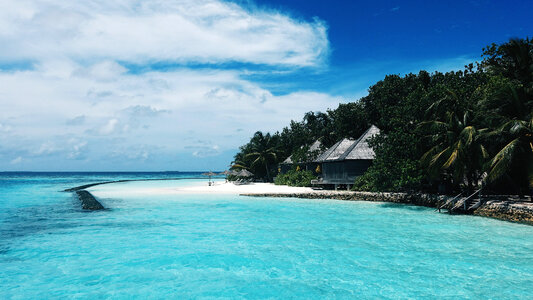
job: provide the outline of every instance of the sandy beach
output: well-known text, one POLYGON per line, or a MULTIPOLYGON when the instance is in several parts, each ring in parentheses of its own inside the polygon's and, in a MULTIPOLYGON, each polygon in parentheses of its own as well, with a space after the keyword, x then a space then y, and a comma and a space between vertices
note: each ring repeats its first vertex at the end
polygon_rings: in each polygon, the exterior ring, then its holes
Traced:
POLYGON ((152 186, 148 185, 142 185, 128 184, 122 188, 115 185, 99 185, 86 189, 98 197, 117 197, 131 195, 160 195, 183 194, 233 194, 237 195, 244 194, 298 194, 311 193, 315 190, 307 187, 295 187, 275 185, 272 183, 250 183, 238 185, 231 182, 215 181, 213 185, 208 185, 207 181, 203 181, 189 184, 185 186, 161 185, 152 186))
POLYGON ((275 185, 271 183, 252 183, 237 185, 231 182, 226 183, 222 182, 215 182, 215 185, 210 186, 206 185, 191 186, 175 189, 176 192, 195 193, 213 193, 222 194, 220 193, 229 194, 282 194, 305 193, 313 192, 314 190, 308 187, 295 187, 275 185))

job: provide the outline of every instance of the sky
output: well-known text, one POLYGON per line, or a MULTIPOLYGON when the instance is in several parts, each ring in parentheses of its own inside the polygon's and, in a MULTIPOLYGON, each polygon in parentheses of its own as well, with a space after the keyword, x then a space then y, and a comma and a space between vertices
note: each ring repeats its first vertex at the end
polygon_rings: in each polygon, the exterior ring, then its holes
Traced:
POLYGON ((355 101, 367 94, 367 88, 389 74, 405 74, 422 70, 442 72, 461 69, 464 65, 480 59, 482 48, 492 43, 502 43, 513 37, 533 36, 533 1, 378 1, 259 0, 253 1, 191 0, 98 0, 86 1, 0 0, 0 157, 0 171, 197 171, 226 169, 237 151, 257 130, 274 132, 289 124, 290 120, 301 120, 305 112, 333 110, 340 103, 355 101))

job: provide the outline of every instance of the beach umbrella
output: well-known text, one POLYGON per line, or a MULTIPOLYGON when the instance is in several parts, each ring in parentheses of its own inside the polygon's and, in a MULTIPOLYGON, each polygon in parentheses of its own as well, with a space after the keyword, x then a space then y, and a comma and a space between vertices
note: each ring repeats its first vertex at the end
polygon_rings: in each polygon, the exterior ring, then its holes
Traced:
POLYGON ((209 185, 211 185, 211 177, 217 175, 217 174, 210 171, 211 172, 202 173, 202 175, 210 177, 209 178, 209 185))
POLYGON ((229 175, 233 175, 233 172, 231 171, 226 170, 218 174, 221 175, 227 175, 225 176, 229 175))
POLYGON ((249 177, 253 176, 253 173, 250 172, 244 169, 237 173, 237 176, 244 177, 249 177))

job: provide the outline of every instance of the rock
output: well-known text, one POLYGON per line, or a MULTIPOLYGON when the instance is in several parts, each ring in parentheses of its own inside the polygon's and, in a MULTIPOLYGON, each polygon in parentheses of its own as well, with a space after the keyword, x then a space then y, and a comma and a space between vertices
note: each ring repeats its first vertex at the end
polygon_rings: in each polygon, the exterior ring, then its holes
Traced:
POLYGON ((85 190, 79 190, 75 192, 82 205, 82 209, 87 210, 100 210, 104 209, 104 208, 101 203, 97 201, 95 197, 89 192, 85 190))
MULTIPOLYGON (((373 201, 399 203, 437 208, 444 204, 449 200, 453 200, 454 197, 415 193, 411 194, 407 193, 384 193, 364 192, 342 191, 317 191, 313 192, 278 194, 274 193, 270 194, 242 194, 242 196, 265 197, 286 197, 316 199, 330 199, 354 201, 373 201)), ((497 195, 499 196, 484 196, 480 205, 473 210, 473 214, 508 221, 516 222, 533 225, 533 202, 529 201, 518 201, 511 196, 497 195)), ((445 209, 450 209, 452 205, 448 205, 445 209)))

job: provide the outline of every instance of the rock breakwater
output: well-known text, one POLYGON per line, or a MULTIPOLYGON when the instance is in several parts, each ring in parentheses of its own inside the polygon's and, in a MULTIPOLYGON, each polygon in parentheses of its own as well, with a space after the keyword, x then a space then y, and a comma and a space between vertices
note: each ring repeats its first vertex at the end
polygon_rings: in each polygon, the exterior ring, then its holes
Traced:
MULTIPOLYGON (((390 193, 386 192, 382 193, 366 192, 340 191, 315 191, 303 193, 265 193, 241 194, 241 196, 264 197, 284 197, 314 199, 329 199, 351 201, 363 201, 386 202, 416 205, 434 208, 438 208, 453 197, 447 196, 418 193, 390 193)), ((482 197, 482 204, 476 209, 472 211, 473 215, 488 217, 508 221, 533 225, 533 202, 530 200, 520 200, 510 196, 492 196, 490 197, 482 197)))

